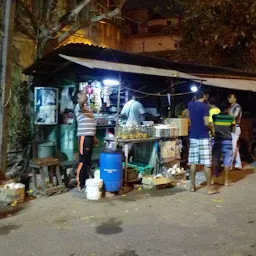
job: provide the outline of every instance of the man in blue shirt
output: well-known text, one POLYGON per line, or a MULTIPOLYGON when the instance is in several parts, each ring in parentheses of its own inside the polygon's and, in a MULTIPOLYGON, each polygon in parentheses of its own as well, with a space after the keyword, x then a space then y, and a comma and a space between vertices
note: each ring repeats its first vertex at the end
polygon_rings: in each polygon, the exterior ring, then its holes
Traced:
POLYGON ((203 91, 199 91, 196 96, 196 101, 190 102, 188 105, 191 126, 190 129, 190 138, 189 159, 188 161, 190 166, 191 186, 191 193, 196 191, 195 181, 196 171, 196 165, 203 165, 206 176, 207 182, 207 190, 209 195, 215 194, 218 192, 211 188, 211 174, 212 154, 212 150, 209 137, 209 108, 206 102, 208 98, 208 94, 203 91))

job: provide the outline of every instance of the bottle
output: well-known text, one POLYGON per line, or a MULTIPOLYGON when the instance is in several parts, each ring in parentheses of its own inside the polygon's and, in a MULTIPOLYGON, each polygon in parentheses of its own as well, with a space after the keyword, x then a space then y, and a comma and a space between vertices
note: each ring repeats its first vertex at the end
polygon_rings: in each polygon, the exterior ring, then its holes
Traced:
POLYGON ((56 176, 53 176, 53 186, 56 186, 57 184, 57 180, 56 176))

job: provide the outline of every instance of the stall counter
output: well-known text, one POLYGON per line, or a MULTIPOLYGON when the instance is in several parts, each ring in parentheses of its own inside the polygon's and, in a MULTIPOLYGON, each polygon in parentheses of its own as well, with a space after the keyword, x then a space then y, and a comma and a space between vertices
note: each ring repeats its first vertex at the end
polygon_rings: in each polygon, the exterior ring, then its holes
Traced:
MULTIPOLYGON (((157 145, 157 147, 160 151, 161 147, 160 148, 159 143, 163 141, 168 141, 175 140, 178 138, 176 137, 151 137, 153 138, 137 139, 127 139, 129 140, 119 139, 117 140, 118 144, 124 145, 125 166, 125 177, 124 182, 126 187, 128 180, 128 176, 127 178, 128 171, 127 173, 128 167, 127 169, 129 158, 129 146, 134 144, 143 143, 155 142, 157 145)), ((110 138, 106 137, 105 140, 107 143, 108 146, 108 143, 115 141, 115 138, 110 138)), ((157 165, 156 164, 158 170, 160 169, 160 165, 167 162, 161 161, 156 161, 158 162, 157 165)), ((173 160, 172 161, 176 160, 175 157, 174 158, 167 160, 169 161, 173 160)), ((161 155, 161 151, 160 154, 158 155, 161 155)))

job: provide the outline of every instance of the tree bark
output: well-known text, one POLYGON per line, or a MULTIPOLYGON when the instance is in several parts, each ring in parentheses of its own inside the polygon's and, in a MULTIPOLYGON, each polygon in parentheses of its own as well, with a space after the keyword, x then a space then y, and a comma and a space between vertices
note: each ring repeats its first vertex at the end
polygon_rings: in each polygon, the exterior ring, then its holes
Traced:
POLYGON ((120 8, 117 8, 112 11, 108 13, 104 14, 94 17, 91 19, 91 23, 95 23, 104 19, 108 19, 113 17, 116 16, 121 13, 121 12, 120 8))
POLYGON ((61 21, 61 22, 54 26, 52 29, 53 32, 58 32, 62 29, 69 24, 69 22, 73 20, 73 18, 81 12, 83 8, 84 8, 92 1, 90 0, 84 0, 84 1, 78 4, 68 15, 64 15, 64 17, 60 19, 61 21))
POLYGON ((31 22, 32 25, 36 33, 37 27, 38 29, 38 24, 36 19, 33 14, 29 9, 27 5, 21 0, 20 0, 16 3, 22 7, 22 8, 26 13, 31 22))
POLYGON ((27 32, 28 35, 32 38, 33 31, 36 36, 38 46, 37 55, 40 58, 47 52, 55 48, 69 37, 75 33, 80 29, 89 27, 90 25, 100 21, 104 19, 109 19, 119 15, 126 0, 118 0, 117 8, 107 13, 101 14, 99 15, 84 21, 85 22, 73 22, 75 17, 86 7, 93 1, 91 0, 85 0, 76 5, 74 9, 63 16, 53 25, 50 24, 52 20, 51 16, 53 12, 54 0, 48 0, 46 4, 47 6, 47 13, 43 15, 44 21, 39 25, 36 18, 25 3, 21 0, 17 1, 28 16, 30 21, 32 25, 28 31, 28 26, 26 26, 26 29, 22 29, 23 32, 27 32), (71 28, 68 31, 62 32, 63 29, 68 26, 71 28))
POLYGON ((13 49, 13 34, 14 30, 15 14, 16 0, 10 0, 5 2, 4 31, 4 37, 2 47, 2 65, 1 84, 2 88, 1 103, 0 129, 0 146, 1 152, 0 156, 1 166, 1 170, 4 174, 6 172, 7 162, 7 147, 8 127, 9 107, 9 103, 11 95, 11 89, 12 77, 11 77, 13 62, 12 63, 13 49))

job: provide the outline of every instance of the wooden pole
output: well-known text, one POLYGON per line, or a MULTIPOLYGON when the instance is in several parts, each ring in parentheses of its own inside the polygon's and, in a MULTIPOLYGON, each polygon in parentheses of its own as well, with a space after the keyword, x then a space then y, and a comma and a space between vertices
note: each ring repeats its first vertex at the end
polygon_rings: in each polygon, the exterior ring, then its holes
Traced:
MULTIPOLYGON (((175 114, 176 100, 174 96, 171 96, 171 117, 174 118, 175 116, 175 114)), ((171 95, 174 95, 175 93, 175 88, 174 81, 175 80, 171 79, 171 95)))
POLYGON ((7 164, 7 145, 8 127, 8 123, 9 103, 11 95, 11 85, 12 79, 11 77, 13 61, 12 56, 13 58, 13 38, 14 26, 15 14, 16 0, 4 0, 4 27, 2 45, 2 63, 1 84, 1 88, 2 92, 1 99, 0 124, 0 163, 2 172, 5 173, 7 164))

